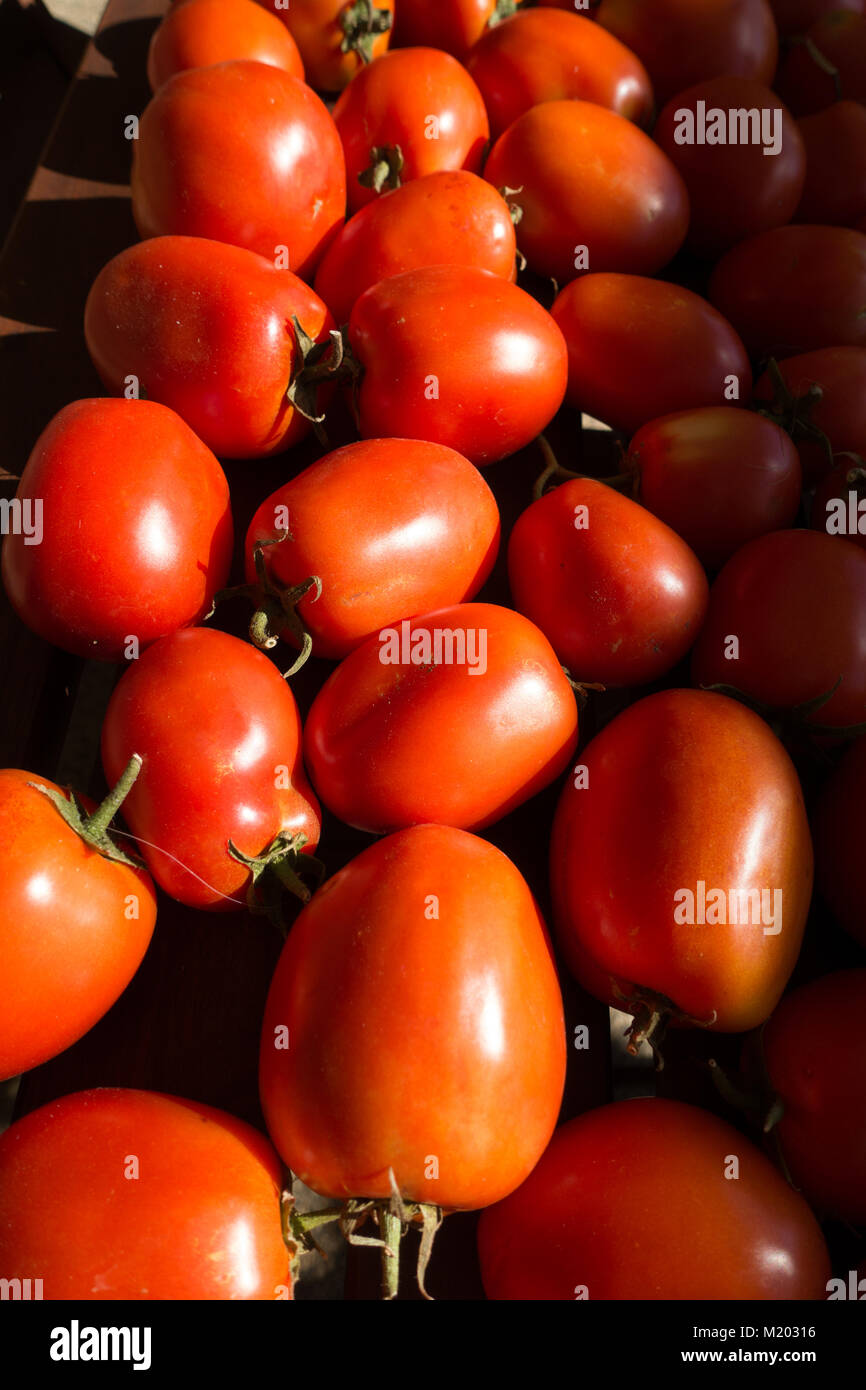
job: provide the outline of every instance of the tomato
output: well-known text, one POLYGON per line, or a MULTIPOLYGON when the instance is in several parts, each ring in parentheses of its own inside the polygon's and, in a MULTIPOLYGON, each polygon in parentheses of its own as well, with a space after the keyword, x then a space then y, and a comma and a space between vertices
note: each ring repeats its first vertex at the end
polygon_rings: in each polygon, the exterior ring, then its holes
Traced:
POLYGON ((797 34, 802 34, 817 20, 827 13, 846 10, 858 14, 866 14, 866 0, 769 0, 781 38, 787 38, 797 34))
MULTIPOLYGON (((488 576, 498 549, 500 526, 496 500, 474 465, 449 448, 416 440, 381 439, 350 444, 325 456, 264 500, 253 518, 246 539, 247 579, 255 580, 254 546, 264 540, 262 557, 268 580, 281 589, 294 589, 314 574, 320 581, 320 593, 308 592, 297 605, 298 616, 312 637, 315 655, 340 659, 381 629, 412 614, 446 606, 473 597, 488 576), (289 534, 278 544, 268 544, 288 528, 289 534)), ((275 604, 272 628, 280 632, 282 614, 275 604)), ((294 638, 290 628, 282 628, 287 640, 294 638)))
POLYGON ((226 583, 231 559, 233 531, 227 481, 216 458, 175 413, 151 401, 90 399, 71 403, 58 413, 36 441, 15 495, 41 519, 39 544, 21 531, 7 535, 2 556, 3 583, 14 609, 32 629, 52 643, 78 655, 119 661, 132 635, 143 648, 165 634, 199 621, 209 609, 215 592, 226 583))
POLYGON ((495 822, 549 784, 565 769, 577 739, 577 712, 573 693, 548 641, 530 621, 511 610, 480 602, 445 607, 390 626, 351 653, 324 683, 311 708, 305 730, 305 756, 315 788, 326 805, 345 823, 377 834, 428 821, 476 830, 495 822))
POLYGON ((504 1197, 526 1177, 546 1146, 556 1121, 565 1078, 565 1035, 561 998, 543 919, 527 885, 510 860, 489 843, 456 829, 426 824, 389 836, 362 852, 323 886, 293 924, 271 985, 263 1023, 260 1071, 261 1099, 271 1138, 291 1169, 317 1192, 333 1197, 390 1198, 390 1169, 403 1198, 453 1209, 473 1209, 504 1197), (291 1046, 280 1047, 280 1033, 287 1028, 291 1046))
POLYGON ((259 4, 274 11, 292 35, 300 51, 310 85, 324 91, 340 91, 366 63, 384 54, 388 47, 395 0, 289 0, 284 6, 273 0, 258 0, 259 4))
POLYGON ((802 475, 798 454, 788 435, 777 425, 752 412, 726 407, 710 407, 671 414, 645 424, 631 440, 625 466, 638 473, 640 502, 684 539, 707 568, 717 569, 746 542, 768 532, 792 526, 800 506, 802 475))
POLYGON ((491 463, 525 446, 549 423, 563 401, 567 378, 567 355, 562 333, 545 309, 523 290, 486 271, 472 267, 437 265, 401 273, 369 288, 355 303, 348 326, 348 342, 363 371, 358 392, 360 432, 364 438, 398 437, 418 438, 452 447, 480 466, 491 463))
POLYGON ((594 479, 578 478, 562 484, 533 503, 519 518, 509 540, 508 559, 510 583, 516 607, 544 632, 560 660, 578 681, 601 682, 609 687, 642 684, 668 672, 689 651, 703 618, 707 599, 707 581, 699 561, 683 541, 642 507, 594 479))
POLYGON ((551 845, 551 885, 558 938, 567 963, 585 989, 603 1001, 636 1014, 632 1045, 645 1036, 653 1045, 668 1018, 721 1032, 740 1032, 759 1025, 775 1007, 798 957, 812 889, 812 848, 798 776, 782 745, 760 717, 733 699, 701 691, 667 690, 631 704, 599 733, 581 754, 582 772, 566 781, 555 816, 551 845))
POLYGON ((190 906, 214 911, 242 907, 252 871, 229 853, 229 840, 250 860, 267 852, 279 836, 307 854, 319 842, 319 807, 308 786, 300 755, 301 721, 292 692, 268 658, 248 644, 214 629, 194 628, 161 639, 125 672, 109 701, 102 732, 102 760, 107 780, 114 782, 134 751, 142 757, 142 769, 124 804, 124 816, 157 883, 173 897, 190 906))
POLYGON ((724 567, 711 590, 707 618, 693 653, 692 676, 697 685, 724 683, 775 710, 790 710, 834 691, 828 703, 808 714, 808 722, 840 728, 866 720, 866 553, 849 541, 804 529, 767 534, 741 548, 724 567))
POLYGON ((488 270, 507 280, 515 280, 515 232, 509 208, 499 193, 477 175, 461 170, 431 173, 384 194, 354 215, 331 244, 316 273, 315 288, 340 324, 347 321, 356 300, 365 289, 397 273, 434 264, 456 264, 488 270))
POLYGON ((390 52, 358 73, 339 98, 332 113, 345 153, 350 213, 375 199, 381 189, 441 170, 466 169, 480 174, 489 128, 481 94, 463 67, 450 55, 431 48, 411 48, 390 52), (360 183, 361 176, 373 180, 368 184, 360 183), (392 152, 398 146, 400 158, 392 152))
POLYGON ((428 0, 400 0, 395 27, 395 43, 400 46, 424 46, 444 50, 463 62, 475 43, 496 24, 501 13, 507 14, 512 7, 507 0, 438 0, 433 4, 428 0))
POLYGON ((768 371, 755 384, 754 398, 770 407, 781 424, 791 432, 801 458, 806 486, 812 485, 831 469, 831 454, 846 451, 866 456, 866 347, 822 348, 814 352, 790 357, 778 365, 787 398, 777 400, 776 384, 768 371))
POLYGON ((560 1127, 532 1175, 515 1193, 481 1215, 478 1237, 483 1282, 488 1298, 499 1300, 749 1300, 816 1300, 824 1298, 831 1264, 819 1225, 806 1203, 774 1170, 768 1159, 735 1129, 701 1109, 670 1099, 623 1100, 591 1111, 560 1127), (738 1159, 737 1180, 731 1180, 731 1155, 738 1159))
POLYGON ((242 248, 193 237, 163 237, 137 244, 113 257, 98 275, 87 298, 84 322, 88 351, 108 391, 119 395, 129 391, 131 377, 146 396, 174 409, 211 449, 222 457, 258 457, 283 451, 309 433, 310 423, 286 398, 286 390, 302 365, 302 355, 292 325, 293 316, 315 342, 325 342, 335 322, 319 296, 291 273, 242 248))
POLYGON ((684 183, 667 157, 649 137, 622 116, 586 101, 549 101, 533 107, 515 121, 496 142, 485 167, 485 178, 498 188, 511 190, 509 204, 519 209, 518 246, 533 270, 564 283, 585 270, 652 274, 668 263, 682 244, 688 225, 688 199, 684 183))
POLYGON ((304 82, 277 68, 259 62, 239 61, 179 72, 158 90, 141 117, 138 139, 134 141, 131 181, 133 211, 140 236, 187 235, 230 243, 256 252, 271 260, 284 254, 291 270, 303 278, 311 276, 328 244, 344 220, 346 192, 344 162, 338 133, 324 104, 304 82))
POLYGON ((807 44, 792 44, 781 63, 776 79, 776 88, 796 116, 805 116, 821 111, 842 98, 866 103, 866 15, 838 7, 819 19, 806 30, 807 44), (825 63, 835 70, 835 76, 824 68, 825 63), (814 53, 820 54, 821 64, 815 59, 814 53))
POLYGON ((866 548, 866 467, 852 458, 843 456, 818 484, 811 505, 810 526, 829 535, 843 536, 862 548, 866 548))
POLYGON ((864 897, 861 861, 863 838, 866 833, 866 738, 861 737, 851 744, 823 786, 814 812, 814 829, 817 885, 837 921, 862 946, 866 949, 866 901, 864 897))
POLYGON ((154 34, 148 50, 147 73, 151 90, 155 91, 177 72, 233 60, 249 60, 274 65, 303 81, 304 69, 297 46, 289 33, 274 15, 268 16, 251 0, 186 0, 169 10, 154 34))
POLYGON ((568 403, 624 433, 633 434, 645 423, 667 413, 747 398, 751 390, 751 371, 743 344, 730 324, 709 303, 690 291, 660 280, 620 274, 600 273, 578 278, 561 291, 550 312, 562 331, 568 347, 568 403))
POLYGON ((291 1297, 288 1255, 281 1234, 280 1208, 281 1172, 277 1156, 265 1138, 246 1123, 210 1106, 153 1092, 108 1088, 70 1094, 23 1117, 0 1137, 0 1268, 4 1278, 41 1278, 45 1300, 263 1300, 291 1297))
POLYGON ((857 101, 839 101, 816 114, 802 118, 799 124, 807 155, 806 179, 802 197, 794 216, 797 222, 855 227, 866 217, 866 109, 857 101))
POLYGON ((494 139, 531 107, 546 101, 573 98, 596 103, 644 126, 648 123, 654 104, 649 77, 640 60, 615 38, 586 17, 544 6, 519 12, 487 31, 471 50, 466 65, 484 99, 494 139))

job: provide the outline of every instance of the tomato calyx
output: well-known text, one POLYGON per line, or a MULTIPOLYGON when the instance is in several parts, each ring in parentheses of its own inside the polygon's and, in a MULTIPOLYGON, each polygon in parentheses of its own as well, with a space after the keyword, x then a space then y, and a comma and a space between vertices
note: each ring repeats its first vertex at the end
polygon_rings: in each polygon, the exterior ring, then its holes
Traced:
POLYGON ((795 444, 808 441, 817 443, 824 449, 831 467, 834 459, 832 444, 826 433, 811 418, 813 409, 823 398, 823 388, 817 383, 813 383, 799 396, 795 395, 785 381, 777 360, 772 356, 768 361, 766 369, 773 389, 773 397, 770 406, 758 404, 751 407, 760 415, 785 430, 795 444))
POLYGON ((370 163, 358 176, 358 181, 363 187, 372 189, 375 193, 380 194, 386 189, 391 190, 401 187, 401 175, 404 165, 404 158, 400 145, 373 146, 370 151, 370 163))
POLYGON ((813 39, 806 34, 792 35, 788 42, 792 47, 796 45, 803 46, 811 59, 820 70, 833 81, 834 89, 834 98, 836 102, 843 100, 843 93, 841 75, 838 69, 816 44, 813 39))
POLYGON ((812 734, 829 735, 842 739, 858 738, 866 732, 866 721, 846 726, 816 723, 809 717, 825 706, 832 698, 844 680, 841 674, 829 689, 815 697, 789 708, 781 708, 768 705, 734 686, 724 683, 702 685, 700 689, 713 693, 719 693, 740 702, 764 719, 778 738, 784 742, 792 741, 799 736, 812 734))
POLYGON ((714 1010, 710 1019, 700 1019, 684 1012, 666 995, 635 985, 631 994, 627 994, 620 988, 615 979, 611 977, 611 990, 616 999, 627 1006, 634 1016, 632 1023, 626 1030, 625 1035, 628 1039, 627 1050, 630 1056, 637 1056, 642 1044, 647 1043, 652 1050, 656 1072, 664 1070, 664 1061, 661 1048, 668 1028, 673 1021, 683 1025, 706 1028, 711 1027, 716 1021, 718 1011, 714 1010))
POLYGON ((770 1136, 771 1145, 776 1160, 790 1186, 798 1190, 786 1161, 777 1127, 786 1110, 785 1103, 772 1084, 767 1069, 763 1045, 764 1027, 763 1023, 758 1031, 757 1066, 757 1076, 753 1073, 747 1085, 741 1086, 732 1080, 716 1060, 712 1058, 708 1061, 713 1082, 718 1093, 728 1104, 750 1118, 765 1136, 770 1136))
POLYGON ((579 709, 582 710, 586 705, 590 692, 604 693, 607 687, 603 683, 580 681, 575 679, 566 667, 562 666, 562 670, 568 683, 575 695, 579 709))
POLYGON ((256 578, 255 582, 219 591, 215 596, 207 618, 213 615, 218 604, 229 599, 244 597, 253 604, 255 610, 249 624, 249 640, 260 650, 272 650, 286 629, 290 632, 300 647, 299 655, 289 669, 283 673, 283 678, 288 680, 303 666, 312 652, 313 638, 304 626, 297 612, 297 604, 314 587, 313 603, 322 595, 322 581, 317 575, 310 576, 296 586, 282 587, 274 583, 267 570, 264 559, 264 547, 283 543, 292 536, 288 529, 284 527, 274 538, 256 540, 253 551, 256 578))
POLYGON ((399 1285, 400 1259, 400 1244, 403 1234, 410 1224, 420 1224, 422 1228, 416 1271, 416 1278, 419 1290, 426 1300, 433 1301, 425 1286, 425 1278, 436 1234, 444 1218, 441 1208, 429 1203, 407 1203, 403 1201, 391 1170, 392 1195, 387 1199, 351 1199, 345 1203, 340 1218, 341 1229, 349 1244, 379 1247, 381 1254, 382 1299, 391 1300, 397 1296, 399 1285), (380 1232, 378 1237, 357 1235, 357 1231, 370 1217, 375 1221, 380 1232))
POLYGON ((320 443, 328 444, 322 425, 326 415, 319 409, 318 394, 319 387, 323 382, 333 379, 338 372, 344 355, 345 341, 343 334, 337 329, 330 330, 327 340, 315 341, 305 330, 294 313, 290 319, 296 348, 291 376, 286 391, 286 399, 302 416, 311 422, 320 443))
POLYGON ((325 867, 321 860, 302 852, 309 839, 303 832, 281 831, 260 855, 252 857, 244 854, 229 839, 226 846, 230 857, 247 868, 252 876, 246 894, 247 909, 252 915, 265 916, 286 936, 288 930, 282 910, 283 893, 287 891, 306 905, 325 876, 325 867), (308 888, 301 877, 305 872, 315 880, 313 889, 308 888))
POLYGON ((635 495, 640 477, 636 470, 630 469, 623 473, 603 478, 593 478, 589 475, 565 468, 558 460, 545 435, 538 435, 537 441, 545 462, 545 467, 536 480, 533 489, 533 500, 538 501, 549 489, 549 485, 557 486, 568 481, 584 479, 600 483, 626 495, 635 495))
POLYGON ((131 851, 124 851, 111 839, 108 827, 138 776, 142 763, 141 757, 134 753, 117 783, 93 813, 89 814, 75 791, 70 788, 68 797, 39 783, 29 781, 27 785, 50 800, 67 825, 91 848, 107 859, 138 870, 145 867, 143 860, 131 851))
POLYGON ((497 0, 494 8, 486 23, 486 28, 494 28, 505 19, 516 13, 518 5, 518 0, 497 0))
POLYGON ((371 0, 354 0, 339 14, 339 22, 343 32, 343 38, 340 44, 340 51, 345 54, 355 51, 364 66, 372 61, 374 44, 377 37, 389 31, 392 25, 393 17, 391 11, 374 6, 371 0))

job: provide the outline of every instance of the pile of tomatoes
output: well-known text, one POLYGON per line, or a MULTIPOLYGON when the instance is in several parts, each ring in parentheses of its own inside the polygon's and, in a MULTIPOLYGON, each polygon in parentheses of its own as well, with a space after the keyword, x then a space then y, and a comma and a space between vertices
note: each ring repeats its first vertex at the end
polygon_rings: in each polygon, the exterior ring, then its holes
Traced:
POLYGON ((103 804, 23 770, 0 771, 0 1076, 13 1076, 58 1055, 103 1017, 139 968, 166 899, 212 914, 267 914, 286 935, 261 1024, 260 1100, 269 1135, 195 1100, 127 1088, 79 1091, 23 1117, 0 1140, 0 1277, 42 1277, 46 1299, 289 1298, 318 1223, 380 1248, 385 1296, 397 1293, 400 1237, 413 1228, 420 1290, 442 1215, 477 1211, 480 1272, 489 1299, 827 1299, 866 1256, 866 898, 859 869, 866 811, 866 0, 614 0, 534 6, 481 0, 178 0, 154 34, 146 63, 153 96, 132 132, 132 207, 141 239, 105 264, 89 291, 82 331, 107 395, 66 404, 37 439, 17 490, 23 522, 3 543, 2 582, 18 616, 48 643, 120 670, 102 728, 103 804), (665 1093, 599 1104, 609 1073, 608 1007, 630 1017, 626 1046, 665 1093), (349 827, 364 847, 329 876, 328 847, 349 827), (330 1202, 314 1217, 295 1208, 291 1174, 330 1202), (528 826, 550 847, 548 864, 524 852, 528 826), (701 1044, 678 1074, 684 1037, 701 1044))

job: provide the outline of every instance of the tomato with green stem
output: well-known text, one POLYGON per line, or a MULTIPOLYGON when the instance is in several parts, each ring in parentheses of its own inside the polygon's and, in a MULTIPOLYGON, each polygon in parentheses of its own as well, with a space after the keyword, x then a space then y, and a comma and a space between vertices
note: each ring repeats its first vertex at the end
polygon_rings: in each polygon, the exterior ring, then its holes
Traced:
POLYGON ((779 424, 791 435, 800 456, 805 487, 812 486, 832 470, 834 455, 851 453, 866 457, 866 347, 830 347, 772 362, 756 382, 753 399, 761 411, 779 424))
POLYGON ((273 10, 295 40, 304 62, 306 80, 312 87, 325 92, 339 92, 367 64, 382 56, 388 50, 394 13, 394 0, 291 0, 284 5, 277 5, 275 0, 256 0, 264 8, 273 10))
POLYGON ((401 47, 423 46, 443 50, 463 62, 477 42, 503 19, 513 13, 524 0, 438 0, 432 5, 429 0, 401 0, 396 15, 395 44, 401 47))

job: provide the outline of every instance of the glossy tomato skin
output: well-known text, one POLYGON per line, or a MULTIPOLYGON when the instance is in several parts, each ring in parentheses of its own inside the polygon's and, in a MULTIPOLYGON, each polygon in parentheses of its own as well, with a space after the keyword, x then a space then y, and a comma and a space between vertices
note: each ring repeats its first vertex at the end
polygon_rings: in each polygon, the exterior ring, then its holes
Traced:
POLYGON ((8 534, 2 552, 3 584, 15 610, 28 625, 53 644, 85 657, 119 661, 131 635, 142 649, 164 634, 199 621, 210 608, 214 593, 226 584, 231 558, 233 531, 228 485, 217 459, 174 412, 152 401, 91 399, 75 402, 63 408, 46 427, 31 453, 16 494, 23 501, 42 502, 42 542, 30 545, 23 534, 8 534))
POLYGON ((281 68, 300 80, 304 78, 303 66, 297 46, 284 26, 280 24, 275 15, 268 15, 252 0, 185 0, 171 8, 154 34, 148 50, 147 73, 151 90, 155 91, 176 72, 234 60, 258 61, 281 68))
POLYGON ((844 100, 834 103, 823 111, 801 119, 799 125, 807 155, 806 178, 802 196, 794 218, 801 223, 857 227, 866 215, 866 109, 861 102, 844 100))
POLYGON ((291 1281, 280 1226, 280 1162, 264 1136, 247 1124, 213 1107, 153 1092, 108 1088, 70 1094, 22 1117, 0 1137, 0 1265, 6 1277, 28 1277, 38 1268, 47 1300, 264 1300, 291 1297, 291 1281), (138 1159, 137 1173, 131 1177, 130 1157, 138 1159))
POLYGON ((701 1109, 672 1100, 649 1098, 622 1101, 588 1112, 560 1127, 533 1173, 516 1192, 481 1215, 478 1237, 482 1276, 488 1299, 574 1300, 575 1296, 597 1300, 823 1300, 832 1267, 820 1228, 805 1201, 777 1174, 769 1160, 734 1128, 701 1109), (739 1159, 739 1179, 729 1180, 731 1154, 739 1159))
POLYGON ((372 149, 399 146, 404 160, 399 176, 402 183, 435 171, 465 169, 479 174, 490 129, 481 94, 463 67, 448 54, 431 48, 409 48, 390 52, 358 73, 339 98, 332 114, 345 152, 349 211, 354 212, 377 197, 376 191, 361 184, 358 178, 370 165, 372 149))
MULTIPOLYGON (((796 432, 794 437, 803 468, 804 482, 807 487, 813 485, 831 470, 831 453, 849 452, 866 457, 866 347, 830 347, 790 357, 778 364, 783 382, 793 397, 798 400, 797 415, 809 421, 826 434, 830 449, 820 440, 796 432), (809 404, 803 399, 810 391, 816 396, 809 404)), ((770 372, 764 372, 754 386, 754 400, 774 409, 775 388, 770 372)))
POLYGON ((544 632, 562 663, 576 680, 621 687, 655 680, 673 667, 690 649, 705 614, 708 586, 702 566, 684 541, 645 509, 597 480, 580 477, 558 486, 524 510, 511 533, 508 554, 510 584, 516 607, 544 632))
POLYGON ((447 447, 416 440, 364 440, 331 452, 272 494, 256 511, 246 539, 247 578, 255 579, 253 550, 257 540, 272 541, 282 529, 276 523, 288 508, 289 536, 264 550, 265 569, 273 582, 283 588, 295 587, 313 574, 321 580, 321 595, 307 594, 298 604, 298 615, 313 639, 314 655, 338 660, 383 628, 410 615, 471 599, 489 575, 498 550, 500 527, 497 502, 475 466, 447 447))
POLYGON ((384 194, 355 214, 332 242, 317 271, 314 287, 340 324, 347 322, 354 304, 365 289, 398 273, 434 264, 453 264, 477 267, 513 281, 515 277, 515 231, 509 209, 501 195, 480 177, 462 169, 428 174, 384 194))
POLYGON ((551 420, 564 399, 567 376, 567 353, 562 334, 548 312, 523 290, 486 271, 471 267, 440 265, 408 271, 369 288, 355 303, 348 326, 349 345, 365 370, 359 393, 360 432, 364 438, 398 437, 423 439, 452 447, 482 467, 527 445, 551 420))
POLYGON ((866 103, 866 15, 837 8, 819 19, 807 29, 806 36, 815 50, 836 70, 837 78, 821 68, 804 44, 791 44, 781 64, 776 79, 776 88, 796 116, 808 116, 824 110, 841 98, 866 103))
MULTIPOLYGON (((303 58, 306 79, 312 87, 325 92, 341 91, 364 66, 364 60, 355 47, 342 51, 353 6, 352 0, 292 0, 283 8, 277 8, 274 0, 257 0, 264 8, 274 11, 292 35, 303 58)), ((369 45, 369 60, 380 57, 387 51, 391 36, 390 28, 375 35, 369 45)), ((393 15, 395 0, 374 0, 373 9, 393 15)))
POLYGON ((550 312, 564 335, 568 349, 568 403, 617 429, 631 435, 649 421, 667 413, 706 406, 721 406, 733 399, 748 400, 752 379, 746 350, 733 327, 705 300, 682 287, 644 277, 601 273, 580 277, 561 291, 550 312))
POLYGON ((446 826, 422 825, 394 834, 368 848, 325 884, 296 920, 271 984, 262 1031, 260 1091, 269 1131, 281 1155, 304 1182, 323 1195, 388 1198, 391 1168, 403 1197, 452 1209, 474 1209, 499 1199, 523 1181, 545 1148, 556 1121, 565 1078, 565 1039, 561 997, 542 917, 525 881, 505 854, 481 839, 446 826), (277 1047, 277 1029, 289 1029, 290 1048, 277 1047), (438 1159, 438 1175, 431 1176, 430 1155, 438 1159))
POLYGON ((346 185, 342 150, 334 122, 320 98, 302 80, 263 62, 236 61, 179 72, 161 87, 142 114, 138 139, 134 142, 131 180, 133 212, 140 236, 187 235, 225 242, 252 250, 272 261, 284 247, 290 271, 308 279, 345 217, 346 185))
POLYGON ((487 33, 497 5, 497 0, 438 0, 432 5, 429 0, 401 0, 396 17, 394 43, 401 47, 422 46, 441 49, 464 62, 475 44, 487 33))
POLYGON ((335 322, 321 298, 295 275, 242 248, 194 237, 160 237, 132 246, 109 261, 97 277, 86 300, 84 327, 89 353, 108 391, 120 396, 128 389, 130 374, 137 378, 142 394, 174 409, 211 449, 222 457, 259 457, 281 452, 307 435, 311 425, 285 397, 288 384, 300 363, 291 319, 295 315, 308 335, 318 342, 326 339, 335 322))
POLYGON ((866 899, 861 868, 863 836, 866 832, 866 738, 860 737, 844 753, 842 759, 823 785, 815 810, 813 821, 816 861, 816 878, 819 891, 829 905, 836 920, 866 950, 866 899))
POLYGON ((250 858, 262 853, 281 831, 306 834, 305 853, 315 850, 320 828, 319 807, 309 788, 301 759, 301 722, 294 696, 274 665, 250 644, 213 629, 197 628, 175 633, 156 644, 126 671, 110 700, 102 730, 102 762, 109 783, 115 782, 134 751, 144 762, 122 810, 157 883, 173 897, 191 906, 219 912, 243 907, 250 871, 228 854, 228 840, 250 858))
POLYGON ((682 537, 703 564, 713 571, 726 562, 743 544, 767 532, 792 527, 801 501, 802 471, 797 451, 786 431, 752 411, 720 406, 672 413, 646 424, 631 438, 625 466, 638 474, 638 496, 641 503, 682 537))
POLYGON ((587 269, 651 275, 669 262, 683 243, 689 223, 688 198, 684 184, 670 160, 646 134, 620 115, 587 101, 547 101, 526 111, 496 141, 485 167, 485 178, 496 187, 515 190, 508 200, 522 211, 517 230, 518 246, 532 269, 563 284, 587 269))
POLYGON ((475 830, 498 820, 554 780, 566 767, 577 738, 577 712, 573 694, 547 638, 529 621, 514 611, 489 604, 471 603, 442 608, 391 627, 358 648, 329 677, 313 703, 305 728, 305 756, 313 783, 323 802, 345 823, 377 834, 429 821, 475 830), (436 632, 466 634, 451 648, 442 637, 440 654, 432 644, 436 632), (431 658, 424 663, 423 643, 429 643, 431 658), (388 645, 392 630, 400 646, 388 645))
POLYGON ((760 1024, 774 1008, 797 960, 812 889, 812 848, 800 785, 789 757, 763 720, 736 700, 703 691, 669 690, 644 698, 621 713, 593 739, 581 756, 588 786, 566 780, 555 817, 551 846, 551 882, 558 939, 569 968, 589 992, 618 1008, 636 988, 665 996, 683 1014, 716 1032, 740 1032, 760 1024), (759 922, 699 922, 700 883, 706 890, 771 891, 759 922), (688 922, 689 902, 684 892, 693 894, 693 922, 688 922))

